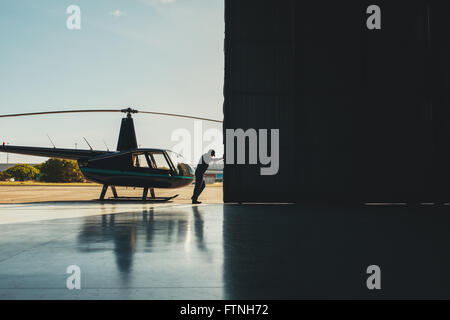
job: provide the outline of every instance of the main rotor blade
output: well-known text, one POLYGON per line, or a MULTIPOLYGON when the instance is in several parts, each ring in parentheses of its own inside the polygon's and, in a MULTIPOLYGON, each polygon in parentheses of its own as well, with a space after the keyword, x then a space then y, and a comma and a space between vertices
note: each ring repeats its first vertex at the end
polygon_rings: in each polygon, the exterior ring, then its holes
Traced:
POLYGON ((168 113, 156 112, 141 111, 137 111, 137 113, 151 114, 156 115, 170 116, 184 118, 192 119, 201 120, 219 123, 222 123, 223 121, 212 119, 185 115, 168 113))
POLYGON ((52 114, 57 114, 78 113, 90 113, 111 112, 122 112, 121 110, 113 109, 105 109, 101 110, 74 110, 56 111, 40 112, 28 113, 14 114, 4 115, 0 115, 0 118, 14 117, 27 116, 45 115, 52 114))
POLYGON ((74 110, 52 111, 42 112, 24 113, 16 114, 0 115, 0 118, 27 116, 47 115, 54 114, 59 114, 82 113, 108 113, 112 112, 119 113, 139 113, 157 115, 177 117, 191 119, 207 121, 219 123, 222 123, 223 121, 212 119, 200 117, 185 115, 168 113, 158 112, 140 111, 129 108, 130 109, 104 109, 82 110, 74 110))

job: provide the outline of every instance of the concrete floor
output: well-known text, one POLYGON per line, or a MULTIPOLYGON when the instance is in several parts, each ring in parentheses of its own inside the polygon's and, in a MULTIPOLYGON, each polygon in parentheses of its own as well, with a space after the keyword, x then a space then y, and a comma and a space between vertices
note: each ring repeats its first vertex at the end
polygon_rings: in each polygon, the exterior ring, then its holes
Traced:
POLYGON ((9 219, 0 226, 0 299, 219 299, 376 298, 450 298, 450 207, 371 206, 347 208, 311 207, 291 205, 231 205, 216 204, 196 206, 185 204, 156 204, 45 203, 28 205, 12 204, 0 204, 0 220, 9 219), (366 268, 373 264, 380 265, 382 290, 371 291, 366 288, 366 268), (66 285, 66 269, 70 264, 81 267, 81 290, 67 290, 66 285))

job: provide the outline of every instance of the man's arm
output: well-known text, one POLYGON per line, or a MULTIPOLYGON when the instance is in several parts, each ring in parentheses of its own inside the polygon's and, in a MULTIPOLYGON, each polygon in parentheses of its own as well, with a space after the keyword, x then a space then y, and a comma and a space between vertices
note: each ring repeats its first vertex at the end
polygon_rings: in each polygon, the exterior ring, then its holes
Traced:
POLYGON ((220 161, 224 159, 223 155, 222 157, 218 158, 211 158, 212 163, 213 162, 217 162, 220 161))

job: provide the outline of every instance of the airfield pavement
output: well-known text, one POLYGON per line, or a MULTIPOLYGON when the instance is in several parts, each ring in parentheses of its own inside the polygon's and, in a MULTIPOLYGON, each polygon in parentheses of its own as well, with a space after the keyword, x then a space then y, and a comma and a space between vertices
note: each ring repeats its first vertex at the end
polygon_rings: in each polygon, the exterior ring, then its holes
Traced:
MULTIPOLYGON (((79 201, 84 202, 98 199, 102 188, 102 185, 85 184, 87 185, 38 185, 0 185, 0 204, 40 203, 45 202, 67 202, 79 201)), ((186 187, 177 189, 155 189, 155 193, 157 197, 161 197, 172 196, 178 194, 179 196, 171 201, 172 203, 185 204, 191 203, 191 198, 194 188, 194 184, 186 187)), ((223 203, 222 198, 222 185, 221 183, 207 185, 199 200, 205 203, 214 204, 223 203)), ((143 188, 133 188, 117 187, 118 196, 133 197, 141 197, 143 188)), ((113 197, 110 187, 105 198, 113 197)))

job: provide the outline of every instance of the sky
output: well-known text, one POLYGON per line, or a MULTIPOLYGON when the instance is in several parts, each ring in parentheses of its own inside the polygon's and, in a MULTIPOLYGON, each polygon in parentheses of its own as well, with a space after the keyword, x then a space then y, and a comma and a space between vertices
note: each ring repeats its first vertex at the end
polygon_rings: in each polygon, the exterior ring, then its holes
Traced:
MULTIPOLYGON (((222 0, 53 0, 15 0, 11 1, 0 1, 0 114, 77 109, 117 109, 132 107, 141 110, 184 114, 222 120, 224 61, 223 54, 224 32, 224 4, 222 0), (71 4, 81 8, 81 30, 69 30, 65 23, 70 16, 66 11, 71 4)), ((0 119, 0 143, 5 142, 15 145, 50 147, 49 134, 57 148, 88 148, 82 137, 86 137, 94 149, 106 149, 105 144, 115 151, 122 115, 115 114, 83 114, 12 118, 0 119)), ((173 149, 177 142, 170 139, 173 132, 183 128, 194 134, 194 120, 145 115, 134 115, 138 143, 141 147, 173 149)), ((37 163, 46 159, 9 154, 9 163, 37 163)), ((221 124, 203 123, 203 132, 209 129, 221 129, 221 124)), ((6 163, 6 154, 0 153, 0 163, 6 163)), ((202 147, 206 147, 209 143, 203 142, 202 147)))

